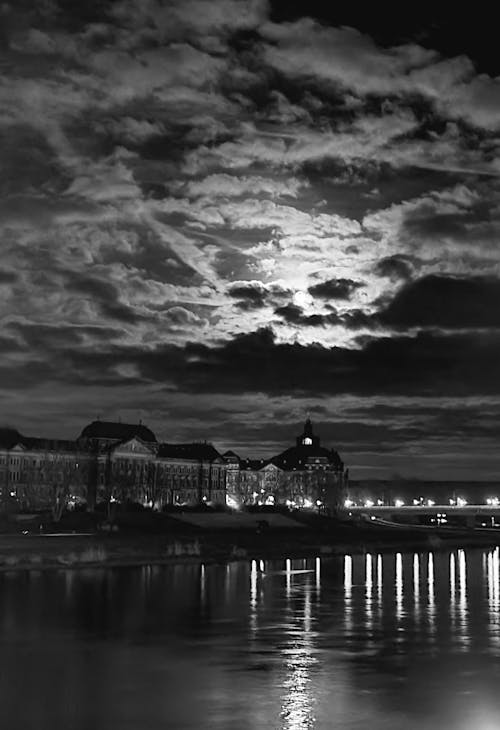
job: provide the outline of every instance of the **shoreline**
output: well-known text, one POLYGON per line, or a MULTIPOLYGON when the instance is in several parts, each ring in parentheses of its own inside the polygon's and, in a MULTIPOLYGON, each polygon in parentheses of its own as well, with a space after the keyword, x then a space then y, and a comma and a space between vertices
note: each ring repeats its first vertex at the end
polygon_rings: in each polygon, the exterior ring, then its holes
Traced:
POLYGON ((179 535, 112 535, 59 533, 44 535, 0 535, 0 572, 44 570, 129 568, 151 565, 159 566, 178 565, 208 565, 225 564, 236 561, 302 559, 339 557, 346 554, 355 555, 370 553, 447 551, 462 548, 493 548, 500 545, 500 531, 490 534, 473 532, 447 533, 436 533, 409 533, 403 536, 364 534, 341 539, 319 534, 289 534, 277 533, 262 535, 249 534, 207 533, 179 535))

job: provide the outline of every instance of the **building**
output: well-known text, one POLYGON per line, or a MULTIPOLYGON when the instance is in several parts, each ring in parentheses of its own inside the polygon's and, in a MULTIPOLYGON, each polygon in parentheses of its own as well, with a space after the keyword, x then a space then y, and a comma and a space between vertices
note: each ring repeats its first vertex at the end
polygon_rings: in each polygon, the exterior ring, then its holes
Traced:
POLYGON ((348 479, 348 473, 336 450, 323 447, 319 437, 314 433, 311 421, 307 419, 302 433, 296 439, 296 444, 268 460, 257 460, 239 459, 234 452, 225 452, 224 457, 230 465, 228 471, 227 488, 229 502, 236 504, 285 504, 291 507, 315 507, 329 511, 336 511, 344 503, 348 479))
POLYGON ((68 504, 85 502, 92 508, 100 502, 134 502, 159 509, 168 504, 186 505, 203 503, 226 504, 226 465, 224 459, 212 445, 207 443, 177 444, 159 443, 151 430, 142 424, 135 424, 95 421, 85 427, 75 441, 41 439, 24 436, 14 429, 0 429, 0 486, 4 511, 9 508, 36 509, 52 509, 56 515, 68 504))
POLYGON ((225 461, 211 443, 194 443, 192 444, 161 444, 157 456, 157 471, 158 499, 154 506, 161 506, 167 504, 199 504, 203 502, 217 504, 226 504, 226 478, 227 470, 225 461))
POLYGON ((231 450, 222 455, 208 442, 179 444, 160 443, 153 432, 143 424, 129 424, 96 420, 86 426, 75 441, 26 437, 14 429, 0 429, 0 484, 3 510, 20 508, 26 510, 51 509, 56 516, 68 505, 84 502, 92 509, 99 503, 132 502, 159 509, 167 505, 228 504, 235 506, 262 504, 335 509, 345 499, 344 492, 347 481, 347 474, 337 451, 322 447, 309 419, 295 445, 269 460, 243 460, 231 450))

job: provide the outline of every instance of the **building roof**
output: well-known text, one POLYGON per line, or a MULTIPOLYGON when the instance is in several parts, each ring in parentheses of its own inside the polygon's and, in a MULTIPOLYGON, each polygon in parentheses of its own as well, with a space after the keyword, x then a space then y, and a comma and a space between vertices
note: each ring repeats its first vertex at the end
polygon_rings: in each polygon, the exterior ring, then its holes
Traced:
POLYGON ((77 442, 71 440, 28 437, 21 434, 15 429, 11 428, 0 428, 0 448, 11 449, 18 445, 22 446, 31 451, 50 451, 73 452, 79 451, 77 442))
POLYGON ((0 448, 9 449, 13 447, 17 444, 22 442, 23 437, 16 429, 8 427, 0 427, 0 448))
POLYGON ((157 442, 155 434, 148 428, 141 424, 129 424, 117 422, 109 422, 96 420, 85 427, 80 434, 80 439, 106 439, 118 441, 127 441, 136 437, 144 442, 153 443, 157 442))
POLYGON ((289 448, 269 461, 285 471, 296 469, 298 470, 305 469, 308 463, 314 463, 314 459, 327 460, 329 465, 333 466, 339 469, 343 469, 343 463, 338 454, 335 450, 313 445, 314 446, 297 446, 289 448))
POLYGON ((215 459, 222 458, 220 454, 211 443, 198 443, 176 444, 160 443, 157 456, 165 458, 190 459, 200 461, 214 461, 215 459))
POLYGON ((240 469, 245 470, 258 470, 263 468, 269 462, 263 459, 245 459, 240 459, 240 469))
POLYGON ((29 450, 40 451, 79 452, 78 441, 76 441, 61 439, 55 439, 32 437, 22 437, 21 443, 29 450))

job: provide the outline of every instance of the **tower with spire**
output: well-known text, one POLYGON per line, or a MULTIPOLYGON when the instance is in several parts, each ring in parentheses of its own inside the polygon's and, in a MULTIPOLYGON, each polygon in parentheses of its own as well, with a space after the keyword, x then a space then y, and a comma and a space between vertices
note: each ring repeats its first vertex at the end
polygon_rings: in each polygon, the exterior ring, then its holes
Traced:
POLYGON ((314 435, 312 422, 308 416, 304 424, 304 429, 302 434, 296 438, 296 443, 297 447, 305 447, 320 448, 320 439, 318 436, 314 435))

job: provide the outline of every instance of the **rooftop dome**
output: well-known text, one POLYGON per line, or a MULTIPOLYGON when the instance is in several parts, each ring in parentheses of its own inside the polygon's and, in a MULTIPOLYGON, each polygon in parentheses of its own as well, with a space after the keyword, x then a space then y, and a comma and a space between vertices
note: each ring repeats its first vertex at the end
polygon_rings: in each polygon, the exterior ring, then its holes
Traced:
POLYGON ((288 449, 271 459, 271 463, 286 471, 294 469, 300 469, 309 463, 314 463, 314 459, 325 460, 329 465, 339 469, 343 469, 343 463, 338 453, 333 449, 328 449, 320 446, 300 445, 288 449))

